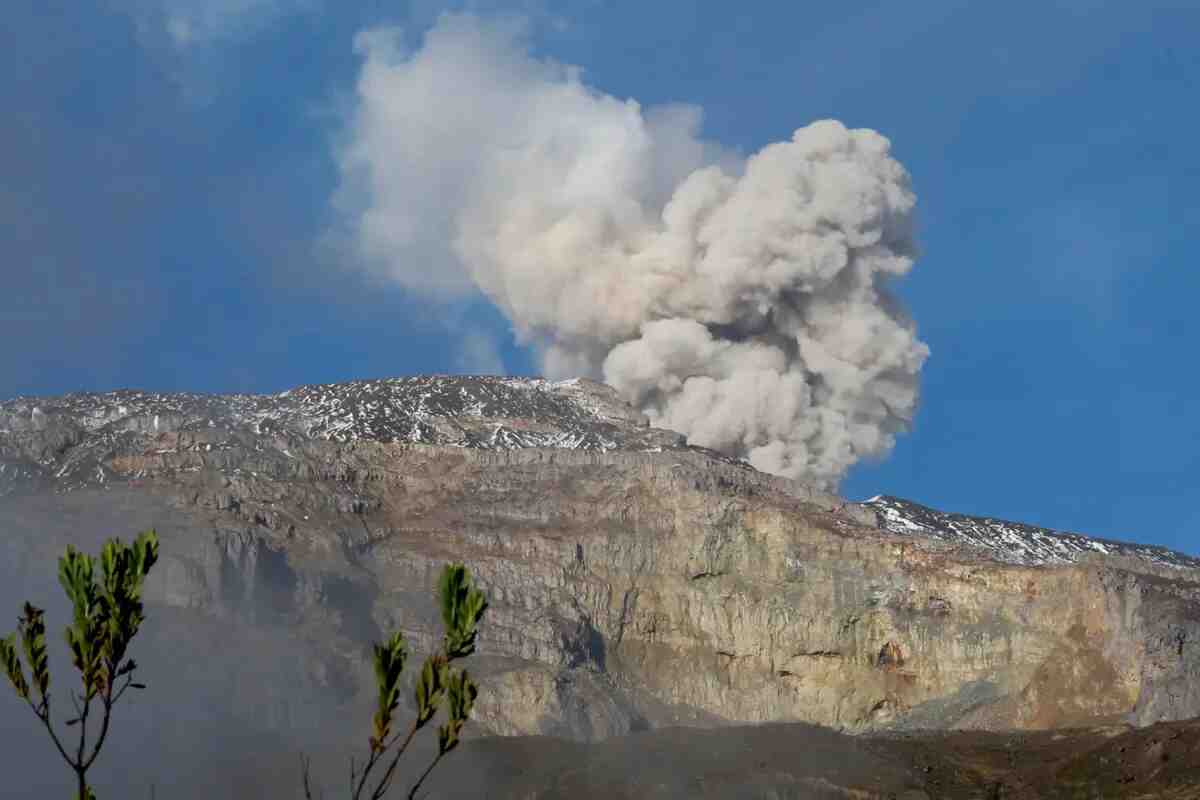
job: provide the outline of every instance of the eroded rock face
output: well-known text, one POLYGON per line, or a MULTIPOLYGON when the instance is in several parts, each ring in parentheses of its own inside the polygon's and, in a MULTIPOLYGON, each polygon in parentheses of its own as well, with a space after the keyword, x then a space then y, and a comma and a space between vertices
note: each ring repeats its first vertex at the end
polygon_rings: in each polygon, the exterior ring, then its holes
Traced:
MULTIPOLYGON (((997 521, 955 517, 887 497, 857 506, 692 447, 670 432, 653 429, 600 384, 465 378, 421 378, 304 388, 264 398, 131 393, 13 401, 0 406, 0 477, 9 493, 0 516, 6 546, 23 559, 36 519, 120 519, 162 526, 164 559, 150 588, 154 602, 206 615, 284 627, 306 643, 306 681, 350 698, 366 679, 365 643, 396 627, 426 647, 438 628, 429 594, 434 575, 448 559, 467 562, 492 602, 475 668, 485 684, 476 717, 498 734, 549 733, 590 740, 664 724, 797 720, 856 730, 894 727, 1041 728, 1128 720, 1138 724, 1200 716, 1200 563, 1176 553, 1056 535, 997 521)), ((73 533, 39 540, 39 554, 73 533)))

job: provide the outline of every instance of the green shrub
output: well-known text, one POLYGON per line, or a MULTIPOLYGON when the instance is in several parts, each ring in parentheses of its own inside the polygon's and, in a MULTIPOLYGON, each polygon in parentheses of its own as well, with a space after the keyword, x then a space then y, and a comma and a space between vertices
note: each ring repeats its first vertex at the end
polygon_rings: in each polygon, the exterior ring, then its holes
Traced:
MULTIPOLYGON (((372 648, 378 698, 368 743, 368 756, 361 765, 352 758, 350 772, 350 795, 353 800, 381 800, 391 788, 401 757, 418 732, 434 718, 439 708, 445 707, 445 722, 438 728, 438 752, 408 792, 410 800, 443 757, 458 745, 463 725, 470 716, 478 690, 466 670, 455 666, 453 662, 474 653, 478 625, 487 607, 485 596, 474 587, 469 571, 460 563, 445 566, 438 585, 438 596, 444 629, 441 648, 425 660, 414 686, 416 715, 407 729, 393 729, 394 715, 399 705, 401 676, 408 654, 403 636, 399 632, 372 648), (378 776, 373 788, 367 788, 372 773, 378 776)), ((309 760, 302 760, 303 782, 306 799, 313 800, 309 760)))
MULTIPOLYGON (((71 660, 80 677, 81 690, 68 693, 77 713, 65 725, 77 728, 77 741, 69 748, 51 721, 50 679, 43 610, 25 602, 16 633, 0 640, 0 663, 17 695, 29 706, 76 777, 78 800, 96 800, 86 775, 97 759, 109 732, 113 709, 128 690, 146 688, 133 679, 138 664, 126 654, 145 617, 141 596, 145 578, 159 556, 156 532, 147 530, 128 546, 114 538, 105 543, 98 560, 69 547, 58 563, 59 580, 72 604, 73 620, 64 630, 71 660)), ((408 652, 402 633, 372 646, 377 698, 366 758, 361 764, 352 759, 350 789, 352 800, 381 800, 392 787, 399 761, 418 732, 444 708, 445 721, 438 729, 436 754, 408 792, 410 800, 440 761, 458 745, 464 724, 470 716, 479 690, 465 669, 453 663, 474 653, 478 626, 488 605, 463 564, 445 566, 437 590, 444 631, 441 647, 425 660, 414 684, 416 715, 407 728, 397 729, 394 724, 408 652)), ((305 797, 313 798, 308 759, 302 760, 305 797)))
POLYGON ((17 632, 0 641, 0 662, 17 695, 26 702, 48 732, 56 748, 76 776, 77 800, 96 800, 85 776, 96 760, 108 734, 113 708, 127 690, 146 688, 133 680, 137 662, 126 656, 130 644, 145 618, 141 595, 145 577, 158 558, 158 538, 153 530, 142 533, 130 546, 115 538, 104 544, 99 560, 100 580, 96 580, 97 560, 70 547, 58 561, 59 580, 72 604, 73 620, 64 630, 73 665, 80 675, 81 690, 68 693, 77 714, 65 724, 78 730, 77 743, 68 750, 51 722, 50 678, 45 634, 44 611, 26 602, 19 618, 17 632), (100 714, 99 726, 89 747, 89 722, 96 722, 93 713, 100 714), (17 639, 26 658, 24 665, 17 651, 17 639))

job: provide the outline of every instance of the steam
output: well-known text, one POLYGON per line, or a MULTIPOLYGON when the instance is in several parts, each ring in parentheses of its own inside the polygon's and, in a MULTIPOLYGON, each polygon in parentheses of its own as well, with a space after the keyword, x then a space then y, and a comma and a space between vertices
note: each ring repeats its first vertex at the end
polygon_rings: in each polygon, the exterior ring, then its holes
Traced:
POLYGON ((368 268, 412 290, 445 298, 480 290, 509 317, 520 340, 536 348, 546 374, 599 376, 647 413, 656 424, 684 432, 691 442, 745 458, 760 469, 833 487, 857 460, 884 456, 911 422, 918 398, 918 373, 929 352, 886 284, 910 271, 915 257, 912 216, 916 197, 883 135, 828 120, 816 122, 743 160, 700 138, 700 110, 689 106, 643 107, 590 89, 577 68, 529 57, 517 23, 444 15, 415 52, 403 52, 397 31, 361 33, 355 44, 364 59, 349 136, 339 154, 343 181, 337 197, 354 247, 368 268))

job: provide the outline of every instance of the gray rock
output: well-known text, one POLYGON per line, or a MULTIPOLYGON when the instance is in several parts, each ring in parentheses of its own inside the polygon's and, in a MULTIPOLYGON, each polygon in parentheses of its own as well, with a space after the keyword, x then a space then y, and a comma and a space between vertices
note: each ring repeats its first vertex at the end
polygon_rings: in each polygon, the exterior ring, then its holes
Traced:
POLYGON ((476 718, 485 729, 504 734, 541 733, 591 740, 663 725, 804 720, 852 730, 913 727, 1042 728, 1126 719, 1141 724, 1200 715, 1200 570, 1195 559, 1169 552, 945 513, 889 497, 856 504, 687 444, 677 433, 655 429, 600 384, 492 378, 422 377, 302 388, 270 396, 213 396, 132 392, 15 400, 0 405, 0 523, 7 548, 29 565, 69 542, 84 544, 154 524, 162 530, 164 559, 148 592, 156 607, 278 632, 302 654, 265 701, 244 704, 264 720, 303 720, 313 692, 330 692, 348 703, 368 701, 367 644, 389 630, 402 629, 419 650, 434 647, 439 627, 428 593, 443 563, 466 561, 492 599, 475 669, 483 685, 476 718))

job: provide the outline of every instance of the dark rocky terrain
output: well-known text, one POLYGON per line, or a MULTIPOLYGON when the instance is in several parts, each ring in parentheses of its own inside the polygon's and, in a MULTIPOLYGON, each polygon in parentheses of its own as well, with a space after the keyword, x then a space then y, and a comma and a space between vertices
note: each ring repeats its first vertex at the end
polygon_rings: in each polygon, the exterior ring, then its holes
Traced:
POLYGON ((1179 553, 938 511, 886 496, 855 504, 694 447, 673 432, 656 430, 601 384, 489 378, 424 377, 308 387, 268 396, 215 396, 122 392, 11 400, 0 405, 0 602, 53 595, 53 558, 67 542, 94 548, 105 536, 155 526, 163 539, 163 563, 152 573, 146 678, 202 697, 181 717, 281 738, 279 749, 335 741, 365 715, 367 643, 398 627, 421 647, 437 632, 428 589, 446 560, 468 562, 493 601, 474 669, 483 683, 474 733, 519 737, 473 744, 476 765, 451 776, 467 782, 485 774, 497 796, 823 796, 1033 797, 1028 786, 1086 762, 1121 770, 1163 793, 1196 762, 1174 738, 1160 769, 1141 756, 1102 755, 1118 740, 1133 754, 1153 751, 1147 730, 1189 738, 1200 709, 1200 561, 1179 553), (834 730, 890 732, 881 738, 846 738, 834 730), (679 783, 704 767, 704 786, 679 783), (781 727, 727 728, 744 723, 790 723, 781 727), (1082 725, 1087 733, 1044 733, 1082 725))
POLYGON ((584 744, 540 737, 493 738, 474 742, 466 747, 462 758, 475 768, 467 774, 446 772, 430 785, 432 796, 445 797, 616 799, 655 798, 830 798, 876 798, 883 800, 1024 800, 1139 798, 1187 800, 1200 796, 1200 722, 1163 723, 1140 729, 1118 726, 1027 733, 931 732, 891 735, 846 736, 824 728, 796 723, 720 729, 671 728, 584 744))

